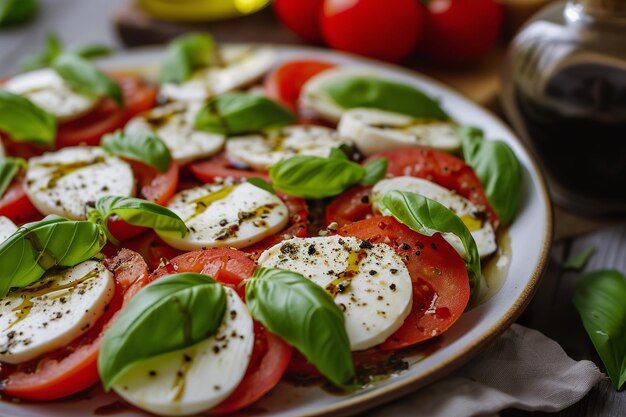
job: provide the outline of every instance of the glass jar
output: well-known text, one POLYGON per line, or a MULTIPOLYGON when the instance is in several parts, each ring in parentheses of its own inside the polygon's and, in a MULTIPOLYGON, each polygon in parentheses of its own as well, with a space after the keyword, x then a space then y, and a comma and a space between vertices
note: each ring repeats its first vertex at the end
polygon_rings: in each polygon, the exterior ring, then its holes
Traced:
POLYGON ((538 156, 548 178, 554 202, 577 213, 595 215, 626 214, 626 0, 572 0, 551 5, 541 11, 525 25, 511 44, 504 69, 502 100, 506 114, 520 136, 529 143, 538 156))

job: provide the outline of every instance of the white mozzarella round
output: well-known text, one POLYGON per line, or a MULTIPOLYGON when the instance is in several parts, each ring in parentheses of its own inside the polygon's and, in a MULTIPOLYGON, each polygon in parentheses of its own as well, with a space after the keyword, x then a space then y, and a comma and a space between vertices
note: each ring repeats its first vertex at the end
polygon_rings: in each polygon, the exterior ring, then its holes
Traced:
POLYGON ((27 287, 11 291, 0 303, 0 361, 11 363, 21 363, 35 358, 43 354, 65 346, 90 329, 105 311, 115 291, 113 275, 101 262, 90 260, 77 265, 62 272, 49 272, 43 278, 27 287))
POLYGON ((268 132, 262 135, 260 134, 229 138, 226 144, 226 150, 229 157, 257 170, 267 170, 269 166, 295 155, 308 155, 326 157, 330 154, 331 149, 339 146, 347 142, 339 137, 334 129, 317 126, 293 126, 268 132))
POLYGON ((287 224, 289 217, 287 208, 280 198, 273 194, 249 183, 244 182, 230 185, 218 184, 209 184, 179 192, 169 203, 168 208, 182 218, 189 230, 189 234, 184 238, 168 236, 161 236, 169 245, 182 250, 195 250, 204 247, 226 247, 243 248, 281 231, 287 224))
POLYGON ((325 237, 297 238, 284 241, 265 251, 259 259, 259 264, 264 267, 280 268, 300 273, 325 289, 344 313, 346 330, 349 337, 352 350, 364 350, 380 344, 401 327, 412 308, 412 298, 413 288, 410 275, 402 260, 388 244, 371 244, 354 237, 325 237))
POLYGON ((416 119, 410 116, 373 109, 353 109, 344 113, 338 126, 340 136, 351 139, 362 154, 368 156, 378 152, 394 149, 421 146, 425 146, 450 152, 458 150, 461 144, 458 136, 452 123, 431 119, 416 119))
POLYGON ((0 216, 0 244, 10 237, 18 229, 16 225, 8 218, 4 216, 0 216))
MULTIPOLYGON (((378 196, 388 191, 395 190, 417 193, 440 203, 448 208, 461 218, 472 234, 476 243, 481 259, 496 252, 497 246, 495 233, 484 211, 472 202, 441 186, 425 179, 407 176, 402 176, 380 181, 374 187, 372 193, 374 199, 378 196)), ((464 257, 465 251, 459 238, 452 234, 443 234, 444 238, 464 257)))
POLYGON ((31 202, 43 215, 56 214, 71 219, 85 219, 87 210, 101 197, 109 195, 122 196, 133 196, 135 188, 135 182, 132 169, 129 164, 116 157, 111 156, 99 147, 70 147, 54 152, 46 153, 41 156, 30 159, 25 181, 25 190, 31 202))
POLYGON ((213 134, 195 129, 195 117, 202 104, 201 102, 184 103, 179 101, 155 108, 130 120, 124 129, 129 133, 148 130, 153 132, 162 139, 169 149, 174 160, 181 165, 198 159, 210 157, 221 151, 225 141, 225 135, 213 134))
POLYGON ((264 48, 234 45, 219 48, 216 62, 205 68, 199 70, 188 80, 180 84, 167 83, 161 87, 160 94, 166 98, 176 101, 202 101, 208 98, 246 86, 263 76, 275 63, 276 52, 270 48, 264 48))
POLYGON ((246 306, 233 289, 226 287, 227 305, 223 321, 216 334, 190 347, 160 355, 134 364, 113 384, 113 389, 124 399, 134 405, 159 415, 174 416, 196 414, 207 410, 217 405, 229 396, 237 387, 246 373, 254 343, 253 320, 246 306))
POLYGON ((70 88, 54 70, 48 68, 44 68, 24 73, 16 76, 8 80, 3 87, 9 91, 24 96, 41 108, 55 116, 59 122, 64 122, 78 118, 84 115, 94 108, 99 102, 101 97, 77 92, 70 88))

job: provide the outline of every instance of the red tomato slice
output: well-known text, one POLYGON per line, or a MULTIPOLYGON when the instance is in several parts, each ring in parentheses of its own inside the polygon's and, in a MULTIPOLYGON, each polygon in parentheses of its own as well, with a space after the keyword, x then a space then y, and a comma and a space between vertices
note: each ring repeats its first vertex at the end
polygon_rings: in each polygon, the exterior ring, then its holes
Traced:
POLYGON ((265 94, 270 98, 280 102, 289 107, 295 112, 298 108, 298 101, 303 85, 312 77, 325 70, 335 67, 336 65, 328 62, 315 60, 298 60, 286 62, 282 64, 269 73, 264 83, 265 94))
POLYGON ((438 234, 428 237, 415 232, 391 217, 375 217, 347 225, 338 230, 338 234, 344 236, 354 236, 375 243, 386 243, 392 246, 404 260, 413 282, 413 309, 402 326, 379 347, 384 350, 397 349, 418 343, 439 335, 449 328, 461 315, 467 306, 470 295, 469 279, 464 261, 452 247, 438 234))
MULTIPOLYGON (((140 254, 148 265, 151 270, 156 269, 163 263, 182 254, 183 252, 168 245, 153 231, 149 231, 124 242, 124 246, 140 254)), ((105 248, 113 247, 113 245, 107 245, 105 248)))
POLYGON ((225 153, 222 153, 210 159, 190 164, 189 168, 191 172, 196 178, 205 183, 215 182, 218 179, 230 178, 237 179, 253 177, 259 177, 269 181, 269 177, 266 173, 249 170, 245 170, 239 169, 233 166, 228 159, 225 153))
POLYGON ((325 219, 327 225, 333 222, 337 223, 339 227, 343 226, 356 221, 361 220, 372 214, 372 205, 370 198, 372 187, 368 186, 356 186, 349 189, 336 198, 327 206, 325 219))
POLYGON ((107 267, 115 274, 115 294, 106 312, 91 329, 67 346, 44 355, 37 359, 15 366, 2 364, 1 369, 3 383, 0 387, 0 392, 4 395, 31 400, 41 401, 58 399, 81 391, 97 383, 99 379, 97 364, 99 345, 104 333, 116 317, 121 308, 149 281, 147 266, 140 255, 127 249, 121 249, 114 259, 109 258, 105 262, 107 267))
POLYGON ((499 225, 499 220, 484 191, 480 182, 473 169, 462 160, 452 155, 442 152, 427 148, 409 148, 411 149, 393 150, 376 153, 365 160, 364 164, 374 159, 387 158, 389 162, 387 173, 393 176, 412 176, 427 179, 451 190, 468 199, 486 211, 488 218, 496 231, 499 225))
POLYGON ((20 224, 40 215, 38 211, 31 202, 25 192, 23 184, 23 178, 19 177, 14 179, 0 199, 0 215, 7 217, 15 223, 20 224))

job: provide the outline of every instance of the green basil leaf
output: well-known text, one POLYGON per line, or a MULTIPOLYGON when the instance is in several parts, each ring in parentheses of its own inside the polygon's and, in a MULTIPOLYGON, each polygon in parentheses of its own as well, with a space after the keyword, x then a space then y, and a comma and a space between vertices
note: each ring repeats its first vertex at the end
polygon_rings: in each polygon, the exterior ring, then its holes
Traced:
POLYGON ((465 256, 470 284, 471 299, 475 300, 479 292, 481 272, 480 258, 476 244, 468 228, 459 217, 446 207, 436 201, 415 193, 393 190, 385 193, 376 199, 374 203, 376 208, 384 215, 390 215, 416 232, 429 236, 439 233, 452 233, 460 239, 466 252, 465 256))
POLYGON ((580 314, 584 327, 601 359, 616 390, 620 390, 626 381, 626 278, 622 273, 612 270, 603 270, 593 272, 587 275, 577 284, 573 300, 575 306, 580 314))
POLYGON ((56 57, 62 53, 63 47, 61 40, 55 33, 49 33, 47 36, 45 46, 42 52, 36 54, 28 55, 21 61, 20 65, 23 71, 29 71, 50 66, 56 57))
POLYGON ((212 99, 198 111, 195 122, 196 128, 213 133, 231 135, 258 132, 263 130, 285 126, 295 121, 295 117, 288 109, 273 101, 261 96, 239 92, 233 92, 220 95, 212 99))
POLYGON ((249 183, 255 186, 273 194, 276 194, 272 184, 271 184, 263 179, 258 177, 252 177, 245 180, 249 183))
POLYGON ((91 59, 108 56, 112 54, 113 50, 109 47, 105 45, 99 44, 88 44, 76 48, 73 52, 77 55, 83 58, 87 59, 91 59))
POLYGON ((67 84, 78 91, 99 96, 108 96, 115 100, 119 106, 123 106, 123 96, 121 88, 117 83, 99 70, 90 61, 75 54, 70 54, 66 53, 59 56, 53 61, 52 65, 54 69, 63 79, 67 84))
POLYGON ((30 223, 21 227, 10 237, 0 245, 0 263, 3 273, 0 282, 0 297, 4 297, 11 287, 24 287, 40 279, 46 271, 56 266, 71 267, 97 255, 106 243, 106 236, 101 227, 88 221, 73 221, 60 217, 51 215, 38 222, 30 223))
POLYGON ((270 167, 269 172, 274 187, 289 195, 305 198, 319 199, 338 195, 351 186, 360 182, 366 174, 366 170, 358 164, 343 158, 327 158, 304 155, 297 155, 279 162, 270 167))
POLYGON ((190 78, 194 70, 210 65, 214 58, 215 54, 215 43, 212 37, 208 34, 196 33, 192 33, 174 39, 169 45, 167 49, 167 55, 161 70, 160 78, 162 83, 181 83, 190 78))
POLYGON ((364 166, 365 170, 365 175, 361 181, 361 184, 366 185, 373 185, 382 180, 385 176, 387 171, 388 163, 388 159, 384 158, 380 158, 371 161, 364 166))
POLYGON ((117 215, 130 225, 146 227, 152 229, 161 235, 180 237, 184 237, 188 234, 188 230, 183 220, 173 212, 167 208, 149 201, 137 198, 129 197, 105 196, 98 199, 94 208, 90 209, 87 214, 88 219, 93 222, 100 225, 105 231, 110 241, 114 243, 118 243, 116 239, 111 235, 107 227, 107 219, 113 215, 117 215))
POLYGON ((169 150, 165 143, 154 133, 148 130, 131 133, 127 133, 123 131, 117 131, 111 134, 108 134, 103 137, 101 143, 102 148, 112 155, 119 156, 142 162, 151 166, 162 172, 166 172, 171 164, 172 158, 169 150))
POLYGON ((324 289, 297 273, 279 269, 257 267, 252 278, 246 281, 246 302, 253 317, 269 330, 279 336, 302 353, 326 377, 336 385, 342 387, 350 387, 354 385, 355 374, 348 336, 346 332, 343 314, 324 289))
POLYGON ((106 332, 101 344, 98 359, 98 369, 104 387, 107 391, 123 373, 136 362, 169 352, 191 346, 215 334, 223 319, 226 306, 226 295, 222 286, 208 276, 194 273, 185 273, 165 276, 151 283, 138 292, 124 308, 113 324, 106 332))
POLYGON ((0 159, 0 197, 2 197, 8 187, 15 176, 19 173, 20 169, 24 169, 28 166, 25 160, 20 158, 7 157, 0 159))
POLYGON ((592 246, 568 258, 562 265, 563 269, 579 271, 583 269, 586 265, 595 252, 597 248, 592 246))
POLYGON ((335 158, 345 160, 349 160, 349 158, 347 154, 346 153, 345 148, 339 147, 335 147, 330 150, 330 152, 328 158, 335 158))
POLYGON ((20 24, 30 20, 37 14, 39 4, 37 0, 0 0, 0 27, 3 27, 20 24))
POLYGON ((465 162, 473 168, 481 182, 488 198, 497 213, 502 224, 509 224, 514 217, 521 203, 523 178, 521 164, 512 150, 505 142, 497 140, 489 141, 485 140, 482 130, 470 127, 463 127, 458 130, 462 140, 462 149, 465 162))
POLYGON ((375 77, 352 75, 354 76, 337 76, 326 81, 321 87, 321 91, 343 109, 360 108, 372 108, 409 115, 418 118, 448 119, 449 117, 440 106, 438 102, 416 88, 408 85, 375 77))
POLYGON ((0 130, 8 134, 13 141, 25 141, 43 144, 53 144, 56 135, 57 123, 55 117, 34 104, 25 97, 0 89, 0 130))

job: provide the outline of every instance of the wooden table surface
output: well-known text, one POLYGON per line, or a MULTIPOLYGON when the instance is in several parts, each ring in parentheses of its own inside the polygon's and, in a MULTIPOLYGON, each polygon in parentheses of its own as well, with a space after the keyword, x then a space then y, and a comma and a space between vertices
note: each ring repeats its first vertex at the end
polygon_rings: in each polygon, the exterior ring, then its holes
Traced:
MULTIPOLYGON (((551 260, 534 300, 518 321, 520 324, 537 329, 560 343, 568 354, 575 359, 589 359, 601 364, 585 332, 571 302, 574 285, 584 272, 567 272, 560 268, 561 263, 570 256, 593 246, 597 250, 585 270, 612 268, 626 272, 626 224, 615 220, 591 220, 581 218, 558 208, 555 213, 556 241, 551 254, 551 260)), ((5 76, 17 71, 19 60, 24 54, 36 52, 40 49, 47 33, 51 31, 58 33, 68 45, 95 42, 117 47, 123 47, 109 16, 114 16, 114 11, 124 4, 125 0, 42 0, 42 10, 37 20, 25 26, 0 31, 0 76, 5 76)), ((598 384, 581 402, 555 415, 566 417, 583 416, 626 416, 626 392, 615 392, 607 379, 598 384)), ((248 40, 254 38, 254 30, 248 27, 243 31, 237 26, 220 25, 218 36, 222 40, 248 40)), ((273 31, 264 35, 273 37, 273 41, 298 42, 293 36, 272 22, 263 29, 273 31)), ((551 416, 556 414, 532 413, 516 410, 505 410, 500 414, 505 417, 538 416, 551 416)), ((491 62, 479 65, 495 65, 491 62)))

